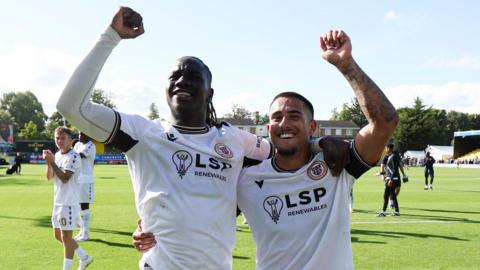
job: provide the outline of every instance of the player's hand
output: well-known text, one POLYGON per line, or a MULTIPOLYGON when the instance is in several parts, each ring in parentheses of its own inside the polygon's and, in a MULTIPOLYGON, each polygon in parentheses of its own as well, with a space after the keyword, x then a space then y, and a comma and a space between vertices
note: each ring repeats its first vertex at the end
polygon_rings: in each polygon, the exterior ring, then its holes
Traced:
POLYGON ((149 232, 143 232, 142 229, 141 223, 141 219, 137 219, 137 226, 136 230, 132 235, 133 240, 132 242, 134 246, 139 252, 144 253, 151 249, 154 245, 155 246, 156 242, 155 238, 153 234, 149 232))
POLYGON ((324 159, 330 169, 333 176, 338 176, 350 161, 349 148, 349 143, 342 140, 336 139, 331 136, 325 136, 320 139, 319 144, 323 150, 324 154, 324 159))
POLYGON ((352 51, 352 47, 350 39, 344 31, 340 30, 330 30, 323 35, 320 39, 320 46, 322 53, 322 57, 330 63, 334 65, 341 70, 349 66, 353 62, 352 51))
POLYGON ((128 7, 122 7, 118 11, 113 18, 110 26, 117 32, 122 39, 126 39, 135 38, 144 33, 143 19, 141 15, 132 9, 128 7))
POLYGON ((404 175, 402 179, 403 183, 407 183, 409 181, 409 177, 406 175, 404 175))
POLYGON ((50 163, 54 162, 54 156, 52 152, 48 149, 42 151, 42 155, 43 159, 47 162, 45 163, 52 164, 50 163))

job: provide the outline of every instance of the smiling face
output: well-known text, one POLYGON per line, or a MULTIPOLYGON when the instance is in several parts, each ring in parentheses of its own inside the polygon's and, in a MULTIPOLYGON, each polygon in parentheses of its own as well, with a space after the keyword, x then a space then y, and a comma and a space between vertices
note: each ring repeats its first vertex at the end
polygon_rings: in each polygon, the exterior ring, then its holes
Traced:
POLYGON ((211 74, 207 67, 198 59, 194 57, 184 57, 179 59, 177 63, 173 68, 169 77, 169 82, 166 93, 167 102, 170 108, 174 120, 178 120, 182 121, 186 119, 190 119, 187 121, 200 122, 204 123, 200 125, 205 125, 206 114, 208 103, 211 99, 213 95, 213 89, 211 89, 211 74))
POLYGON ((279 97, 270 105, 270 122, 268 125, 269 135, 276 150, 276 155, 288 156, 292 156, 296 154, 305 154, 305 152, 309 152, 309 141, 310 137, 314 132, 316 128, 316 122, 312 119, 312 115, 307 109, 304 102, 297 98, 293 97, 279 97))

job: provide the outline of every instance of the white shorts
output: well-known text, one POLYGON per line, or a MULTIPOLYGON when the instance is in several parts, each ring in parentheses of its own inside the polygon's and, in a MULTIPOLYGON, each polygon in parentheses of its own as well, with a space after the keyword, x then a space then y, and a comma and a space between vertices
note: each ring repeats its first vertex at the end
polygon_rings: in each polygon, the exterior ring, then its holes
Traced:
POLYGON ((80 205, 55 205, 52 211, 52 216, 51 220, 53 228, 58 228, 63 231, 70 231, 76 229, 77 227, 78 220, 80 216, 80 205))
POLYGON ((82 203, 93 203, 94 193, 94 183, 79 183, 79 202, 82 203))

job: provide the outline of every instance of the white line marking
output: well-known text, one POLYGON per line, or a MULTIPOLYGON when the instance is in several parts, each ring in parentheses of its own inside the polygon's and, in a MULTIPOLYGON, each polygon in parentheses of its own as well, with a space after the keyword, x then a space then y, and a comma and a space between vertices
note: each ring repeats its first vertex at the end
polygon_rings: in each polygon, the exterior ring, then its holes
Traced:
POLYGON ((417 221, 361 221, 351 222, 351 224, 412 224, 433 223, 447 223, 451 222, 464 223, 480 223, 480 220, 427 220, 419 221, 421 220, 417 221))

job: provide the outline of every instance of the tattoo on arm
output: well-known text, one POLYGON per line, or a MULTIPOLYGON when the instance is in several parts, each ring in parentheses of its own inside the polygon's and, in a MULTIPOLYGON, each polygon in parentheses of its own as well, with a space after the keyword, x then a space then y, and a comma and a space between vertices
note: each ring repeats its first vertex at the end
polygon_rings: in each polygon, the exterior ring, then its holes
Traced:
POLYGON ((51 166, 53 171, 55 175, 57 175, 60 180, 64 183, 68 182, 68 181, 71 177, 72 176, 72 172, 66 171, 65 172, 61 169, 54 163, 51 166))
POLYGON ((365 115, 369 122, 382 122, 389 123, 396 119, 397 115, 396 110, 381 90, 358 65, 354 60, 352 64, 341 70, 341 71, 355 92, 357 99, 365 115))

